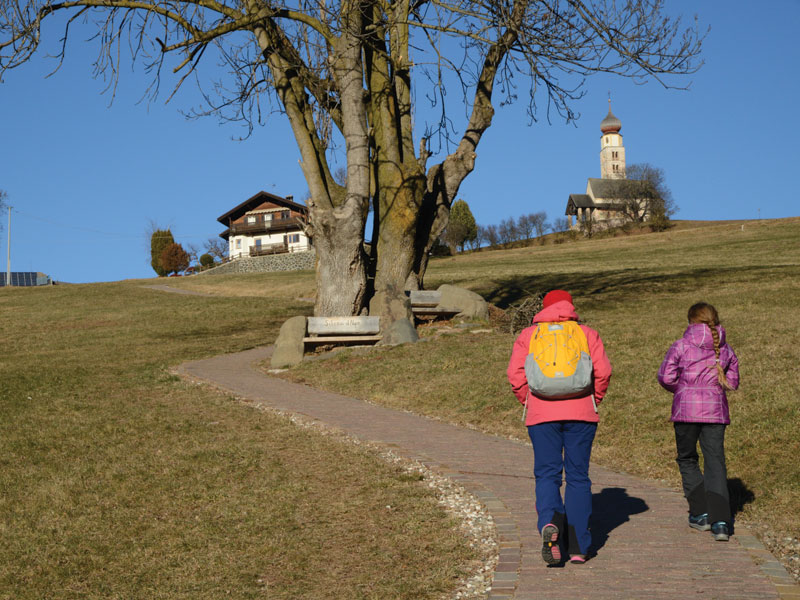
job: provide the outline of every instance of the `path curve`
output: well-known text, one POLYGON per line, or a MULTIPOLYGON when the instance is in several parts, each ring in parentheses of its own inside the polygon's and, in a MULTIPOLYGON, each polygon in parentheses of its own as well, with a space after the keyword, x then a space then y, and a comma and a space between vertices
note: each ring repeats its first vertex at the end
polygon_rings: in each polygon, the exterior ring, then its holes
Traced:
POLYGON ((782 566, 754 537, 740 526, 729 543, 714 542, 708 533, 695 532, 686 525, 686 504, 680 493, 641 479, 593 465, 590 470, 594 495, 593 538, 599 554, 583 566, 567 565, 562 568, 549 568, 542 562, 533 501, 532 452, 528 444, 513 441, 270 377, 256 366, 271 355, 272 346, 185 363, 176 370, 184 378, 210 384, 245 399, 301 415, 341 429, 360 439, 388 446, 401 455, 419 461, 457 481, 484 502, 496 522, 500 544, 500 558, 488 599, 555 600, 642 598, 652 599, 699 598, 800 600, 800 589, 782 566))

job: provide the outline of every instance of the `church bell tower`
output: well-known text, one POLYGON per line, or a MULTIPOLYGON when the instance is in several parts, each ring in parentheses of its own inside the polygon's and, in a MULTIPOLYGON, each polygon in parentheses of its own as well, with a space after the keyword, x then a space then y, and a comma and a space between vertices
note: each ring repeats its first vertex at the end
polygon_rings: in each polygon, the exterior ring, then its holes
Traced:
POLYGON ((601 150, 600 154, 601 168, 601 178, 606 179, 626 179, 625 149, 623 143, 622 135, 619 133, 621 129, 621 122, 611 111, 611 101, 609 97, 609 109, 608 114, 603 120, 600 125, 602 134, 601 139, 601 150))

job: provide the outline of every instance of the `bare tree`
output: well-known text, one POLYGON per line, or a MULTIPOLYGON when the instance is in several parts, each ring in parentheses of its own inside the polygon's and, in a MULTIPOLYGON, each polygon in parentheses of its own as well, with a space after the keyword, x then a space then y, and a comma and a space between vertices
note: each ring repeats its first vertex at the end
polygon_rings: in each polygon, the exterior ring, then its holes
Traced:
POLYGON ((525 240, 529 239, 532 237, 534 230, 534 226, 531 220, 531 215, 521 215, 517 221, 517 226, 520 237, 525 240))
POLYGON ((489 225, 487 226, 480 226, 483 232, 482 235, 491 248, 499 244, 500 237, 498 231, 497 225, 489 225))
POLYGON ((569 221, 566 217, 559 217, 554 220, 552 228, 554 232, 559 233, 565 232, 570 228, 569 221))
POLYGON ((189 256, 190 264, 199 262, 200 247, 193 243, 188 243, 185 248, 187 255, 189 256))
POLYGON ((224 259, 228 251, 228 246, 220 237, 211 237, 202 244, 206 252, 215 259, 220 261, 224 259))
POLYGON ((484 227, 478 225, 476 228, 476 234, 474 238, 471 243, 471 248, 474 250, 479 250, 483 244, 488 242, 486 235, 486 231, 484 227))
POLYGON ((654 230, 662 230, 668 227, 670 218, 674 215, 677 209, 671 190, 667 184, 664 170, 648 163, 639 163, 628 166, 627 171, 627 178, 640 181, 639 187, 642 191, 643 198, 635 202, 634 210, 638 209, 643 218, 642 220, 649 223, 654 230))
POLYGON ((542 241, 541 239, 544 235, 550 228, 550 226, 547 221, 547 216, 545 212, 537 212, 528 216, 536 233, 536 236, 542 241))
POLYGON ((517 240, 519 237, 518 229, 514 217, 510 217, 501 221, 498 227, 498 232, 500 243, 504 244, 508 244, 517 240))
POLYGON ((664 172, 661 168, 645 163, 630 164, 626 169, 627 179, 619 181, 618 199, 621 205, 620 212, 627 223, 643 223, 651 221, 654 217, 660 222, 668 223, 669 218, 676 210, 671 191, 667 185, 664 172))
POLYGON ((310 192, 308 232, 318 253, 316 315, 360 313, 370 299, 369 276, 373 274, 375 290, 417 288, 423 284, 429 249, 447 225, 450 207, 464 178, 474 169, 478 144, 493 121, 496 85, 503 103, 516 99, 520 82, 528 86, 529 112, 534 119, 541 104, 568 121, 577 118, 571 104, 583 95, 584 78, 595 73, 614 73, 641 81, 654 78, 671 88, 669 76, 695 72, 704 35, 665 14, 664 0, 510 0, 506 2, 431 0, 384 2, 377 0, 311 0, 284 2, 267 0, 4 0, 0 5, 0 74, 27 61, 36 51, 51 15, 66 13, 62 48, 82 20, 99 46, 96 69, 114 91, 124 61, 140 62, 154 78, 148 94, 156 97, 169 56, 174 56, 175 90, 187 80, 200 82, 207 106, 196 114, 215 114, 254 126, 271 104, 290 121, 310 192), (441 111, 439 119, 426 126, 417 149, 414 142, 414 97, 431 99, 441 111), (457 112, 445 112, 445 86, 460 85, 467 108, 459 124, 457 112), (346 183, 338 184, 330 166, 337 138, 347 166, 346 183), (225 64, 226 79, 209 82, 199 67, 208 58, 225 64), (371 262, 364 253, 364 231, 370 199, 374 204, 371 262), (433 151, 444 150, 442 162, 427 166, 433 151))

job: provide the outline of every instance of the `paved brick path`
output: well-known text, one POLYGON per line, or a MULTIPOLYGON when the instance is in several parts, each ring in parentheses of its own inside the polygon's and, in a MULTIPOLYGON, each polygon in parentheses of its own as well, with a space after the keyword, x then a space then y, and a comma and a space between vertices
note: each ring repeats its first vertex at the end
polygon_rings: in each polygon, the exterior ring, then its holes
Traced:
POLYGON ((687 527, 685 501, 678 492, 629 476, 592 465, 591 470, 595 503, 592 530, 598 555, 583 566, 567 565, 562 568, 549 568, 543 563, 533 504, 532 451, 528 445, 485 434, 266 376, 252 365, 270 356, 271 346, 184 364, 177 370, 183 376, 208 383, 246 399, 296 413, 339 428, 358 438, 390 446, 398 453, 417 460, 450 476, 482 499, 495 519, 501 543, 500 559, 489 598, 594 600, 627 598, 658 599, 692 598, 800 600, 800 590, 782 567, 754 537, 740 527, 729 543, 714 542, 709 534, 697 532, 687 527))

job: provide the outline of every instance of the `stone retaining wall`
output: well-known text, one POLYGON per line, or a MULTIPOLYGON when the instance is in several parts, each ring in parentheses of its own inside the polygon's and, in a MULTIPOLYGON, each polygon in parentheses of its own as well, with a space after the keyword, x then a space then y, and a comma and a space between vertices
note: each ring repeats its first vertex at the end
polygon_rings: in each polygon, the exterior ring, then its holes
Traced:
POLYGON ((307 270, 313 270, 315 266, 316 253, 312 251, 299 252, 253 257, 241 257, 207 271, 200 272, 201 275, 210 274, 252 273, 286 271, 307 270))

